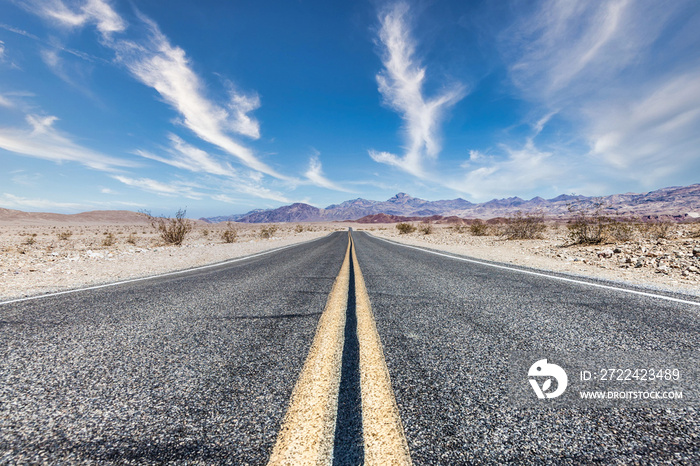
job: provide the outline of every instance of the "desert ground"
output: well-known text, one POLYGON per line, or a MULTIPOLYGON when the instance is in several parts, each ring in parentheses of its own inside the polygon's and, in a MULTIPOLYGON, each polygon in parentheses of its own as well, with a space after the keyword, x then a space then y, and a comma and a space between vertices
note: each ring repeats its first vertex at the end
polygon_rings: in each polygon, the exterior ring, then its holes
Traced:
POLYGON ((287 224, 208 224, 198 221, 181 246, 166 245, 149 223, 131 218, 118 222, 95 218, 83 221, 67 222, 32 217, 3 220, 0 224, 0 299, 6 300, 148 276, 215 263, 324 236, 332 231, 354 229, 408 244, 433 248, 476 258, 649 287, 655 289, 700 295, 700 225, 674 225, 663 239, 637 234, 630 241, 584 246, 571 246, 566 225, 550 224, 540 240, 507 240, 495 230, 484 236, 474 236, 466 226, 431 225, 427 232, 424 224, 416 223, 416 232, 401 234, 394 224, 358 224, 346 222, 287 224), (222 236, 229 227, 236 231, 228 244, 222 236))
POLYGON ((149 223, 56 223, 34 221, 29 224, 21 222, 0 222, 0 299, 18 298, 148 276, 197 267, 321 237, 336 229, 347 228, 339 225, 301 225, 287 224, 274 226, 234 224, 235 237, 229 244, 221 236, 227 229, 227 224, 206 224, 198 221, 181 246, 166 245, 149 223))
POLYGON ((395 225, 357 226, 378 236, 412 245, 421 246, 469 256, 474 258, 512 264, 579 276, 596 278, 615 282, 642 286, 664 291, 681 292, 700 296, 700 224, 673 224, 663 239, 637 231, 629 241, 619 242, 606 242, 594 245, 572 245, 566 225, 559 223, 549 223, 541 239, 523 240, 508 240, 494 231, 484 237, 471 235, 468 227, 458 227, 446 225, 431 225, 429 234, 425 234, 425 225, 416 223, 417 231, 402 235, 395 225))

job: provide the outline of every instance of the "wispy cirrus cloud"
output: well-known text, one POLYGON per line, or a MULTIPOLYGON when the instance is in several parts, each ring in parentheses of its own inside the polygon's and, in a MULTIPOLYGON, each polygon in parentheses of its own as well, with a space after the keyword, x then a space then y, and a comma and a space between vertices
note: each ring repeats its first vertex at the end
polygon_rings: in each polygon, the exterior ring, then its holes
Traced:
POLYGON ((14 105, 11 101, 2 95, 0 93, 0 107, 12 108, 14 105))
POLYGON ((305 176, 313 185, 341 192, 353 192, 345 188, 327 178, 323 172, 322 165, 318 151, 315 150, 309 161, 309 167, 305 174, 305 176))
POLYGON ((7 193, 3 193, 0 197, 0 205, 6 208, 27 209, 25 208, 40 209, 66 209, 75 211, 82 210, 89 207, 89 204, 58 202, 46 199, 36 198, 28 198, 7 193))
POLYGON ((379 34, 379 38, 383 47, 382 61, 385 68, 376 76, 379 90, 387 106, 399 113, 405 124, 406 152, 401 156, 388 152, 371 150, 368 154, 377 162, 395 166, 417 177, 426 177, 426 172, 424 164, 427 159, 435 159, 440 151, 439 130, 446 111, 466 95, 466 88, 460 84, 453 85, 432 98, 426 98, 423 93, 426 70, 415 57, 415 44, 408 26, 409 6, 405 3, 396 3, 380 15, 381 28, 379 34))
POLYGON ((198 148, 187 143, 175 134, 170 134, 169 137, 171 143, 170 147, 165 149, 168 157, 156 155, 148 151, 140 150, 134 151, 137 155, 189 171, 217 175, 232 177, 237 177, 238 173, 228 164, 217 160, 205 151, 198 148))
POLYGON ((606 102, 594 102, 583 107, 583 113, 588 119, 586 133, 591 150, 589 156, 611 168, 625 173, 627 177, 640 181, 645 185, 653 185, 655 181, 680 170, 689 170, 700 173, 700 161, 697 156, 700 142, 700 69, 673 77, 655 86, 639 98, 629 97, 606 102))
POLYGON ((0 128, 0 148, 19 154, 57 162, 71 161, 80 163, 92 169, 110 172, 114 172, 122 168, 139 166, 131 161, 106 155, 82 146, 72 140, 70 136, 65 134, 53 127, 58 118, 54 116, 27 115, 26 118, 29 128, 0 128))
MULTIPOLYGON (((615 170, 619 181, 627 180, 651 187, 664 182, 664 178, 674 174, 700 170, 698 158, 700 115, 697 110, 700 105, 700 69, 696 64, 680 58, 700 48, 700 36, 686 32, 700 28, 700 16, 693 0, 662 3, 651 0, 609 0, 597 2, 572 2, 561 0, 551 0, 537 5, 530 13, 522 16, 500 36, 512 81, 522 97, 538 106, 541 113, 556 109, 560 117, 573 126, 575 134, 568 136, 588 144, 588 152, 581 150, 584 173, 590 178, 599 177, 601 172, 615 170)), ((616 188, 608 185, 607 192, 616 188)))
POLYGON ((191 183, 177 182, 166 183, 149 178, 144 177, 140 178, 135 178, 119 175, 112 175, 114 179, 128 186, 138 188, 155 194, 167 196, 180 196, 198 200, 204 197, 203 193, 196 191, 196 186, 193 186, 191 183))
POLYGON ((93 23, 103 36, 126 30, 127 23, 116 13, 109 3, 102 0, 87 0, 71 8, 60 0, 30 0, 23 4, 27 10, 48 20, 56 26, 66 28, 78 28, 93 23))
POLYGON ((214 103, 204 96, 204 85, 191 68, 186 54, 181 48, 171 45, 155 23, 146 18, 141 17, 149 32, 148 40, 138 44, 128 41, 113 42, 112 46, 117 53, 118 59, 138 80, 156 90, 166 102, 174 108, 183 117, 182 124, 203 140, 218 147, 227 153, 237 158, 248 167, 278 179, 289 180, 290 178, 278 172, 260 160, 252 150, 233 139, 228 132, 234 132, 254 139, 259 137, 259 123, 248 114, 259 106, 259 99, 255 94, 247 95, 231 91, 227 106, 228 110, 214 103))
POLYGON ((75 28, 93 24, 100 33, 104 45, 115 52, 117 61, 125 67, 135 79, 157 91, 164 101, 177 111, 182 119, 180 123, 204 141, 218 147, 250 168, 280 180, 293 181, 291 177, 282 174, 258 158, 251 149, 234 139, 232 133, 255 139, 260 137, 259 122, 249 114, 260 106, 260 100, 256 93, 242 93, 229 86, 229 101, 224 107, 207 98, 205 84, 192 69, 189 58, 182 48, 172 45, 155 22, 137 12, 140 23, 137 27, 146 31, 146 37, 136 40, 118 36, 130 27, 106 0, 88 0, 72 7, 60 0, 53 0, 49 2, 32 2, 32 11, 60 27, 75 28))
POLYGON ((518 148, 502 145, 500 149, 502 153, 499 157, 489 156, 476 151, 470 151, 470 159, 462 166, 468 170, 463 177, 449 178, 447 185, 456 191, 467 193, 477 200, 487 200, 493 198, 510 196, 514 192, 528 192, 543 186, 561 182, 563 178, 570 176, 572 167, 564 163, 551 152, 538 149, 531 138, 522 147, 518 148))
POLYGON ((176 135, 170 134, 170 147, 162 148, 166 155, 156 155, 149 151, 141 150, 134 151, 137 155, 178 168, 207 176, 223 177, 223 179, 208 179, 203 185, 214 187, 220 187, 226 191, 249 194, 256 197, 284 202, 289 200, 281 193, 262 187, 262 177, 258 171, 244 171, 235 169, 228 163, 222 161, 205 151, 186 142, 176 135))

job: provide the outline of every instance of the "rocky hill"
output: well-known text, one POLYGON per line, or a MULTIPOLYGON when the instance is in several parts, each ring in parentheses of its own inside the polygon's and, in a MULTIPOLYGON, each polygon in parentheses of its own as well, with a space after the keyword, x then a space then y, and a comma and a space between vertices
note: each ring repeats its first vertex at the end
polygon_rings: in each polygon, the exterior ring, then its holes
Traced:
POLYGON ((400 193, 385 201, 376 201, 359 198, 321 208, 302 203, 298 203, 274 209, 252 211, 246 214, 224 217, 214 217, 201 219, 209 222, 230 221, 249 223, 332 221, 355 220, 380 214, 405 217, 428 217, 433 216, 487 219, 512 215, 517 211, 528 212, 541 212, 549 217, 564 217, 569 215, 569 206, 592 206, 597 202, 602 202, 606 207, 606 213, 611 215, 642 217, 647 216, 663 216, 681 218, 700 218, 700 183, 685 187, 672 187, 641 194, 630 193, 607 196, 599 198, 570 195, 561 195, 548 200, 538 197, 529 200, 513 197, 502 199, 494 199, 485 203, 475 204, 460 198, 449 200, 428 201, 400 193))

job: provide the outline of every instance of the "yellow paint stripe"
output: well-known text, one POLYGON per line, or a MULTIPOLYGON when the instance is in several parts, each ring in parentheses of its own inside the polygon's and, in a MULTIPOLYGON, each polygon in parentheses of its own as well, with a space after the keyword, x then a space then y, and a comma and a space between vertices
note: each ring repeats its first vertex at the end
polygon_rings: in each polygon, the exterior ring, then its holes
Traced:
POLYGON ((349 270, 351 248, 349 239, 347 251, 339 274, 334 283, 324 311, 320 319, 312 345, 299 378, 294 388, 289 406, 268 464, 273 465, 331 465, 333 458, 333 449, 344 340, 344 332, 350 276, 349 270))
POLYGON ((365 465, 412 465, 408 445, 391 385, 388 369, 386 364, 380 339, 376 326, 368 295, 353 243, 352 254, 354 273, 356 306, 360 360, 360 374, 365 465))

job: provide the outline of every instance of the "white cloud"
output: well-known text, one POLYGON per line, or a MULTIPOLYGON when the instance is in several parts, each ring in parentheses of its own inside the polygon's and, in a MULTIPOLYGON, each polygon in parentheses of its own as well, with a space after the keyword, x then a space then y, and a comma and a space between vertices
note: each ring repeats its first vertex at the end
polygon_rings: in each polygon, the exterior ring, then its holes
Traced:
MULTIPOLYGON (((554 114, 573 131, 560 136, 574 146, 587 142, 590 148, 577 147, 578 159, 570 161, 578 165, 581 185, 599 186, 604 178, 608 192, 616 190, 622 181, 631 189, 651 188, 674 182, 678 174, 696 172, 700 167, 697 157, 700 140, 697 129, 700 125, 700 69, 686 57, 700 46, 700 36, 686 32, 700 29, 700 18, 694 1, 658 2, 654 0, 607 0, 596 2, 574 2, 562 0, 550 0, 536 5, 531 14, 519 15, 515 23, 501 34, 502 48, 512 80, 521 96, 535 105, 535 112, 546 116, 533 125, 536 136, 554 114)), ((559 163, 562 157, 552 157, 548 163, 559 163)))
POLYGON ((3 107, 10 108, 14 107, 13 103, 8 99, 2 95, 0 93, 0 107, 3 107))
POLYGON ((185 51, 179 47, 173 46, 153 21, 139 14, 140 19, 148 34, 145 40, 134 41, 115 37, 115 33, 124 32, 127 27, 126 21, 115 11, 109 3, 102 0, 88 0, 78 7, 69 9, 61 0, 55 0, 45 3, 33 3, 35 13, 66 27, 80 27, 93 23, 102 35, 103 43, 117 54, 117 58, 136 79, 157 91, 163 99, 181 115, 183 125, 195 133, 199 138, 220 148, 228 154, 237 158, 248 167, 278 179, 291 181, 290 177, 281 174, 263 162, 247 147, 234 140, 230 132, 257 139, 260 135, 258 122, 248 114, 260 106, 259 96, 253 94, 243 94, 235 91, 231 85, 229 104, 224 108, 205 97, 205 87, 198 75, 193 71, 185 51))
POLYGON ((170 183, 165 183, 148 178, 134 178, 118 175, 113 175, 113 178, 128 186, 138 188, 148 192, 166 196, 180 196, 198 200, 205 196, 203 193, 195 191, 190 183, 182 183, 178 182, 170 183))
POLYGON ((233 131, 246 136, 255 138, 259 137, 259 123, 247 114, 259 106, 259 99, 255 96, 246 96, 233 92, 227 110, 217 105, 205 97, 203 83, 191 68, 186 54, 181 48, 171 45, 155 23, 146 18, 142 18, 149 31, 149 40, 138 44, 127 41, 117 41, 109 43, 117 53, 119 61, 141 82, 155 89, 183 118, 182 124, 193 132, 201 139, 218 147, 237 158, 248 167, 279 179, 288 180, 287 176, 281 174, 257 158, 251 150, 233 139, 227 131, 233 131))
POLYGON ((43 199, 34 199, 17 196, 7 193, 3 193, 0 197, 0 205, 6 208, 15 209, 24 209, 28 208, 37 209, 58 209, 83 210, 90 207, 86 204, 60 202, 43 199))
POLYGON ((245 95, 235 91, 232 87, 229 92, 230 96, 230 102, 227 106, 232 113, 229 124, 230 129, 237 133, 256 139, 260 138, 260 130, 258 121, 251 117, 249 113, 260 107, 260 99, 257 94, 245 95))
POLYGON ((682 171, 693 164, 697 165, 698 150, 700 143, 700 69, 670 79, 652 88, 641 96, 631 96, 610 101, 590 103, 583 110, 589 122, 587 130, 593 158, 618 171, 624 176, 641 181, 648 186, 672 173, 682 171))
POLYGON ((14 172, 11 181, 16 184, 29 187, 38 187, 41 180, 42 180, 43 176, 41 173, 25 173, 24 170, 19 170, 21 171, 14 172))
POLYGON ((323 174, 322 165, 320 161, 318 151, 309 159, 309 167, 305 174, 306 178, 313 184, 320 187, 343 192, 352 192, 330 180, 323 174))
POLYGON ((511 196, 513 192, 524 192, 531 191, 545 185, 550 185, 558 180, 566 179, 571 168, 560 159, 555 158, 551 152, 545 152, 536 148, 532 140, 528 140, 526 144, 520 149, 514 149, 506 146, 502 147, 507 155, 503 160, 484 156, 476 151, 470 151, 475 157, 471 160, 483 165, 469 171, 461 178, 448 182, 448 186, 458 191, 466 193, 478 200, 485 200, 497 197, 511 196))
POLYGON ((232 204, 237 204, 241 202, 241 200, 233 198, 227 195, 223 194, 219 194, 211 196, 212 199, 217 201, 232 204))
POLYGON ((32 129, 0 128, 0 148, 19 154, 35 157, 56 162, 74 161, 96 170, 109 171, 116 171, 118 167, 133 167, 137 165, 129 161, 105 155, 82 146, 74 142, 66 135, 55 129, 52 125, 59 119, 54 116, 47 116, 27 115, 26 120, 32 129))
POLYGON ((125 30, 127 26, 123 20, 113 9, 109 3, 101 0, 88 0, 75 10, 68 7, 63 1, 57 0, 51 0, 41 1, 31 0, 25 5, 30 11, 41 16, 59 26, 71 28, 81 27, 87 24, 94 24, 103 35, 109 35, 116 32, 120 32, 125 30))
POLYGON ((187 143, 174 134, 170 134, 171 147, 167 149, 170 158, 155 155, 147 151, 137 150, 136 153, 143 157, 161 162, 179 168, 194 172, 198 172, 231 177, 238 177, 237 173, 230 165, 219 162, 206 152, 187 143))
POLYGON ((171 134, 169 138, 172 145, 168 148, 164 149, 168 156, 156 155, 148 151, 140 150, 134 151, 137 155, 182 169, 201 174, 224 177, 224 180, 217 180, 210 177, 204 185, 212 187, 222 186, 227 191, 231 190, 240 193, 245 193, 257 197, 284 202, 289 200, 281 194, 265 188, 261 185, 263 178, 260 172, 252 171, 245 173, 235 169, 228 164, 220 161, 205 151, 185 142, 178 136, 171 134))
POLYGON ((39 40, 40 39, 36 36, 26 31, 6 24, 0 23, 0 29, 2 29, 30 38, 35 40, 39 40))
POLYGON ((565 100, 573 95, 580 96, 604 84, 623 69, 636 61, 640 53, 657 38, 670 15, 671 8, 654 1, 642 0, 609 0, 594 2, 574 2, 563 0, 550 0, 540 4, 532 15, 522 17, 502 35, 508 57, 511 61, 509 69, 514 82, 527 96, 539 99, 544 98, 551 102, 565 100))
POLYGON ((399 113, 405 123, 407 150, 403 156, 373 150, 368 153, 374 161, 398 167, 418 177, 426 177, 424 163, 426 159, 435 159, 440 151, 439 126, 447 110, 465 96, 465 88, 461 85, 454 85, 433 98, 424 98, 423 91, 426 71, 414 57, 415 46, 407 25, 408 5, 398 2, 380 16, 381 28, 379 36, 385 50, 383 60, 384 70, 377 75, 379 90, 388 106, 399 113))

